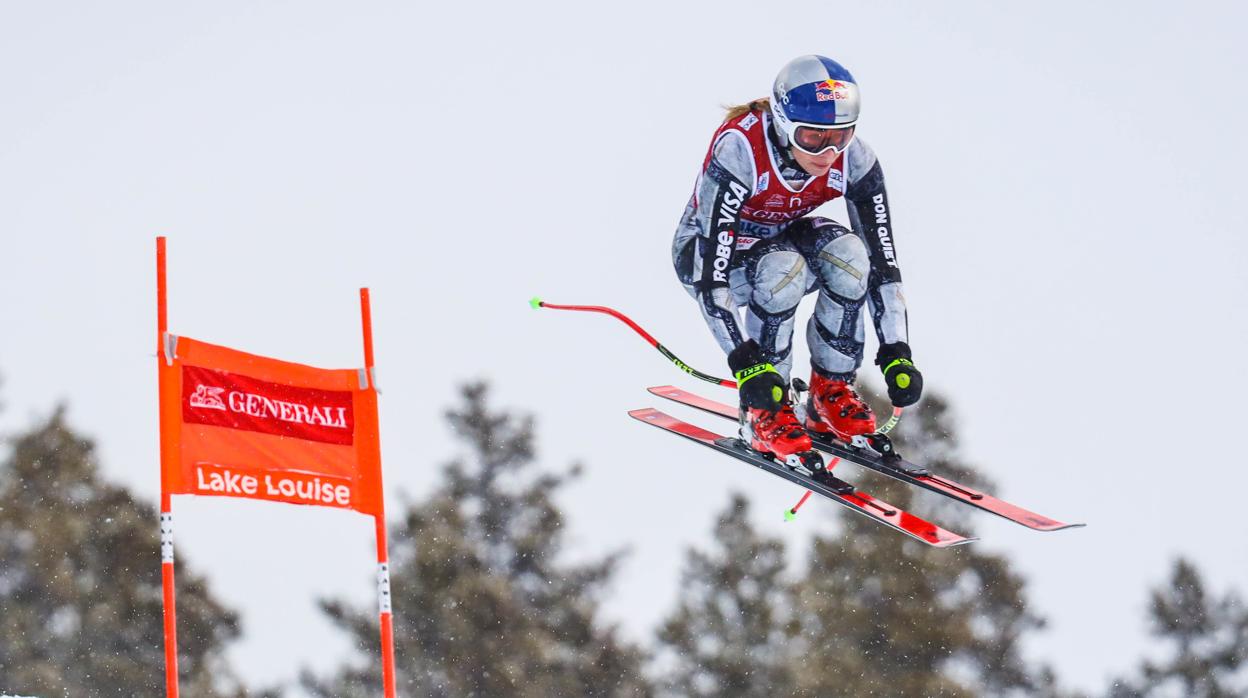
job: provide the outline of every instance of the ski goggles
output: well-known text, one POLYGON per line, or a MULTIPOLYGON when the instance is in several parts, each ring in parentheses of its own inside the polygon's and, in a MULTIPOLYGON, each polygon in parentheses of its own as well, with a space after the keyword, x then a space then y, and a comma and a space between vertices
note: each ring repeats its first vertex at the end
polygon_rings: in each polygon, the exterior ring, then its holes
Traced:
POLYGON ((803 124, 796 124, 792 136, 792 141, 795 147, 804 152, 811 155, 819 155, 830 149, 835 149, 838 154, 844 152, 853 139, 855 131, 855 124, 830 127, 820 127, 803 124))

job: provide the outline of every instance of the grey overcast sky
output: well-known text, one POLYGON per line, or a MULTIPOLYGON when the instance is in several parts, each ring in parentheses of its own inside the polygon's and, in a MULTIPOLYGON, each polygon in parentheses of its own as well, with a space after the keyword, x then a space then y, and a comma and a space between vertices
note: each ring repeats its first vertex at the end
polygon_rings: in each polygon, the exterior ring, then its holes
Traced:
MULTIPOLYGON (((1046 536, 977 516, 983 547, 1006 551, 1027 576, 1032 604, 1053 623, 1031 646, 1074 686, 1095 690, 1147 650, 1146 587, 1162 580, 1174 555, 1192 556, 1217 589, 1248 589, 1248 554, 1241 506, 1248 479, 1238 430, 1246 419, 1244 206, 1245 5, 1233 2, 791 2, 782 3, 8 2, 0 4, 0 320, 1 429, 20 430, 65 400, 73 425, 96 438, 107 476, 157 498, 153 237, 169 236, 171 330, 250 351, 332 368, 361 364, 356 288, 373 288, 385 469, 391 509, 424 492, 456 446, 440 417, 460 382, 481 376, 494 382, 497 402, 537 414, 542 462, 552 468, 583 459, 588 473, 566 496, 573 556, 632 548, 607 604, 608 616, 642 639, 673 602, 684 548, 708 542, 713 515, 733 488, 750 491, 760 526, 798 541, 831 524, 816 514, 784 527, 773 514, 792 502, 793 489, 628 420, 625 410, 654 403, 644 386, 685 380, 624 328, 604 318, 530 312, 525 300, 612 304, 632 314, 691 364, 718 373, 723 358, 669 269, 669 241, 723 106, 765 95, 779 66, 800 53, 825 53, 850 67, 863 87, 861 134, 879 154, 889 180, 917 365, 956 404, 968 454, 1018 503, 1089 528, 1046 536)), ((327 671, 347 648, 313 606, 319 594, 373 601, 371 529, 367 518, 336 511, 221 499, 180 498, 175 504, 178 549, 243 616, 246 634, 231 656, 250 681, 289 680, 300 666, 327 671)))

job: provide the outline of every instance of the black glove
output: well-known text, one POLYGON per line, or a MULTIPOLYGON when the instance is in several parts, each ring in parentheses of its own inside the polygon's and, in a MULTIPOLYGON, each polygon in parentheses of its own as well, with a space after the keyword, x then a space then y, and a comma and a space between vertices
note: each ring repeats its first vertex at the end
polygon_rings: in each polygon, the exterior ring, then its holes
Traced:
POLYGON ((729 354, 728 363, 737 381, 741 406, 772 410, 779 409, 786 399, 785 383, 782 377, 772 364, 766 362, 756 341, 751 339, 740 345, 729 354))
POLYGON ((904 407, 912 405, 918 401, 922 391, 923 383, 922 375, 911 361, 911 349, 904 341, 880 346, 875 362, 883 372, 890 400, 895 407, 904 407))

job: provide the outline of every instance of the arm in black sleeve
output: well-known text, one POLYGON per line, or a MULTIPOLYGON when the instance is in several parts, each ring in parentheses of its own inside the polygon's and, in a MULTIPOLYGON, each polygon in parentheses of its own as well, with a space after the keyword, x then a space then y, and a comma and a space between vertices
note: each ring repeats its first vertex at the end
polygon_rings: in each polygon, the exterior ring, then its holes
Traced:
POLYGON ((720 138, 713 149, 712 156, 699 180, 696 210, 693 214, 698 231, 699 271, 695 284, 705 320, 723 349, 729 353, 746 339, 738 317, 738 307, 730 292, 729 277, 736 258, 736 245, 743 205, 753 191, 744 182, 753 182, 753 162, 748 143, 740 134, 729 133, 720 138))
POLYGON ((749 196, 750 190, 735 176, 712 158, 705 174, 718 185, 710 214, 709 240, 704 242, 701 291, 719 286, 728 287, 728 271, 731 267, 736 248, 736 240, 742 205, 749 196))
POLYGON ((870 250, 871 269, 868 279, 868 301, 877 336, 881 344, 908 342, 908 323, 899 267, 893 234, 892 212, 890 208, 881 165, 863 144, 866 155, 862 158, 870 164, 861 176, 851 175, 846 197, 852 222, 870 250))
POLYGON ((877 160, 867 172, 846 195, 848 202, 853 207, 870 251, 873 271, 879 274, 882 281, 902 281, 893 243, 891 214, 881 165, 877 160))

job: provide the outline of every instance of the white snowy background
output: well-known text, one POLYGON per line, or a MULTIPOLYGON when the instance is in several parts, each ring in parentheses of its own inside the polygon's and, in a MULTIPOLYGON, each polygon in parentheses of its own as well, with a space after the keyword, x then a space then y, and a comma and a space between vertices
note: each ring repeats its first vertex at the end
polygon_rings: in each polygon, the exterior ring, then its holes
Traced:
MULTIPOLYGON (((795 1, 783 3, 28 2, 0 4, 0 398, 0 428, 13 433, 67 400, 73 425, 97 438, 107 476, 157 499, 153 237, 170 236, 170 329, 189 336, 325 367, 360 365, 357 287, 372 287, 382 402, 383 453, 391 509, 426 490, 456 446, 440 417, 465 379, 490 378, 498 404, 537 413, 542 463, 553 467, 584 459, 588 475, 566 494, 573 557, 631 547, 606 609, 631 637, 644 640, 674 599, 684 548, 708 542, 713 516, 733 489, 750 491, 760 526, 798 541, 830 524, 813 504, 794 525, 779 522, 796 491, 627 419, 625 410, 655 403, 644 386, 672 382, 697 389, 622 326, 606 318, 530 311, 526 299, 613 305, 633 315, 690 364, 721 373, 722 357, 670 270, 669 240, 723 106, 764 95, 780 65, 803 52, 833 55, 859 77, 865 102, 860 132, 878 152, 887 172, 911 314, 912 347, 930 387, 953 398, 968 452, 1012 501, 1089 528, 1045 535, 979 515, 980 546, 1006 551, 1028 578, 1030 600, 1053 624, 1030 644, 1073 687, 1096 690, 1147 652, 1146 588, 1163 580, 1174 555, 1191 556, 1217 590, 1248 587, 1248 552, 1243 535, 1245 380, 1245 134, 1245 5, 1230 2, 840 3, 795 1)), ((180 498, 175 504, 177 547, 246 623, 230 659, 255 683, 289 680, 301 666, 328 671, 348 646, 313 606, 322 594, 373 602, 371 523, 352 513, 232 500, 180 498)))

